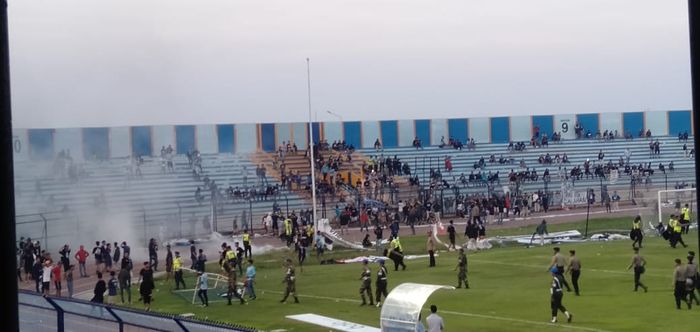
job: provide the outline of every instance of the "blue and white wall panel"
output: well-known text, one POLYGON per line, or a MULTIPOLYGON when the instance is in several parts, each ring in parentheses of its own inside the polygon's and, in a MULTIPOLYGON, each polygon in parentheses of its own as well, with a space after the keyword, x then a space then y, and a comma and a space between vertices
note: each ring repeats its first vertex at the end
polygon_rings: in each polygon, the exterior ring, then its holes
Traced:
POLYGON ((153 155, 158 156, 160 155, 160 151, 162 147, 168 147, 169 145, 174 149, 176 148, 175 131, 175 126, 152 126, 152 137, 153 155))
POLYGON ((201 153, 206 154, 213 154, 218 152, 218 142, 217 129, 216 125, 197 125, 195 129, 196 137, 196 147, 201 153))
POLYGON ((491 139, 490 134, 490 118, 470 118, 468 122, 469 126, 469 130, 470 136, 474 139, 476 143, 489 143, 491 139))
POLYGON ((257 151, 257 144, 258 140, 257 133, 257 124, 236 124, 234 134, 235 132, 235 140, 236 146, 235 151, 238 153, 249 153, 257 151))
POLYGON ((534 135, 535 131, 534 130, 535 127, 538 127, 540 131, 540 134, 547 134, 550 138, 554 132, 559 130, 555 129, 554 122, 554 117, 551 115, 536 115, 531 117, 531 121, 532 125, 531 135, 534 135))
POLYGON ((693 134, 692 121, 692 115, 691 111, 682 110, 680 111, 668 111, 669 131, 669 135, 675 136, 680 133, 684 133, 686 132, 691 135, 693 134))
POLYGON ((491 127, 491 143, 507 143, 511 140, 510 135, 510 117, 493 117, 490 119, 491 127))
MULTIPOLYGON (((448 119, 434 119, 430 121, 431 141, 432 145, 439 145, 441 137, 445 136, 444 137, 445 142, 449 142, 448 141, 450 134, 448 128, 448 119)), ((424 145, 428 145, 425 143, 424 141, 424 145)))
POLYGON ((276 146, 278 146, 282 145, 282 142, 291 142, 292 138, 292 124, 290 123, 280 123, 276 124, 276 146))
POLYGON ((55 153, 59 153, 60 151, 65 150, 70 153, 70 156, 75 160, 83 160, 82 137, 82 130, 79 128, 60 128, 55 130, 54 135, 54 149, 55 153))
POLYGON ((120 158, 132 155, 131 146, 130 127, 111 127, 110 130, 110 138, 109 142, 110 152, 110 158, 120 158))
POLYGON ((623 120, 623 134, 628 132, 635 137, 641 130, 645 130, 644 117, 644 112, 626 112, 622 114, 623 120))
POLYGON ((398 144, 402 147, 407 146, 411 146, 413 140, 415 136, 414 120, 398 120, 398 144))
POLYGON ((510 140, 515 141, 529 141, 532 136, 532 124, 530 116, 514 116, 510 118, 510 140))
POLYGON ((25 161, 29 159, 28 150, 28 135, 26 129, 17 129, 13 128, 12 132, 13 160, 18 161, 25 161))
MULTIPOLYGON (((304 150, 308 144, 308 123, 293 123, 292 126, 292 139, 291 137, 292 142, 297 144, 297 146, 300 150, 304 150)), ((313 134, 318 135, 318 132, 313 134)))
POLYGON ((343 121, 343 139, 346 143, 348 145, 358 148, 362 147, 362 125, 360 121, 343 121))
POLYGON ((379 121, 361 121, 362 147, 365 148, 372 148, 375 142, 380 136, 379 121))
POLYGON ((583 128, 583 135, 590 131, 593 136, 600 128, 600 115, 596 113, 586 113, 584 114, 576 114, 576 120, 583 128))
POLYGON ((343 141, 343 126, 341 122, 325 122, 323 126, 324 128, 324 137, 326 141, 327 141, 329 145, 336 141, 343 141))
POLYGON ((427 119, 420 119, 414 120, 415 132, 415 138, 417 137, 421 142, 422 146, 429 146, 433 144, 431 137, 431 120, 427 119))
POLYGON ((561 134, 562 139, 576 139, 576 136, 574 128, 576 123, 576 115, 572 114, 561 114, 557 115, 554 115, 554 126, 553 130, 561 134))
POLYGON ((380 128, 381 138, 382 145, 386 148, 393 148, 398 147, 398 122, 395 120, 391 120, 389 121, 380 121, 379 124, 380 128))
POLYGON ((614 112, 607 113, 600 113, 600 125, 599 125, 601 133, 605 132, 606 130, 611 131, 617 130, 620 135, 624 134, 623 133, 622 113, 614 112))
MULTIPOLYGON (((649 111, 644 113, 645 130, 651 130, 652 135, 668 135, 668 127, 669 129, 668 121, 668 117, 667 112, 663 112, 657 111, 655 112, 649 111)), ((632 133, 635 138, 638 133, 632 133)))

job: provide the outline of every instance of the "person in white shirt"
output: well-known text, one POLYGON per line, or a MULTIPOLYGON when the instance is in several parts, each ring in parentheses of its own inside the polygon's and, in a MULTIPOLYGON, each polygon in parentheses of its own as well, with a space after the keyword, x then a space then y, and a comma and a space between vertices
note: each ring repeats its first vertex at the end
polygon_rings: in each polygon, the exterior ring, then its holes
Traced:
POLYGON ((430 310, 431 310, 431 314, 426 318, 426 322, 428 326, 428 332, 440 332, 444 330, 444 323, 442 317, 436 314, 437 310, 437 309, 436 305, 431 305, 430 310))

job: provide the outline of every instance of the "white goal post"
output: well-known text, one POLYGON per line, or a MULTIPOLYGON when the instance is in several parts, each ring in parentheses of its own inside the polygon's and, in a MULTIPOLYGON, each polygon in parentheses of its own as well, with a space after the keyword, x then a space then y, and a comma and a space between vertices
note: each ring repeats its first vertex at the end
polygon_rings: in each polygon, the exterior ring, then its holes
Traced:
POLYGON ((664 222, 664 212, 665 210, 667 215, 671 213, 679 213, 681 208, 688 204, 691 214, 690 218, 692 222, 694 218, 694 214, 696 210, 697 194, 696 188, 689 188, 685 189, 658 190, 657 194, 657 215, 659 224, 664 222), (667 212, 670 210, 676 212, 667 212))

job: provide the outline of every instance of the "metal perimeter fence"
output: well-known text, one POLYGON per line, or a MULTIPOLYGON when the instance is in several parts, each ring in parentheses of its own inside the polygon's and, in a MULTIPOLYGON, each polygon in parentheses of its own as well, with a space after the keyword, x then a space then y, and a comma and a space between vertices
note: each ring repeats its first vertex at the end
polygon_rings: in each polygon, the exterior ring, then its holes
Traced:
POLYGON ((55 331, 59 332, 68 331, 130 331, 176 331, 207 332, 230 331, 251 332, 256 330, 249 327, 211 321, 201 321, 179 316, 140 311, 114 306, 109 306, 76 299, 44 297, 39 294, 24 290, 20 290, 18 296, 20 331, 55 331))

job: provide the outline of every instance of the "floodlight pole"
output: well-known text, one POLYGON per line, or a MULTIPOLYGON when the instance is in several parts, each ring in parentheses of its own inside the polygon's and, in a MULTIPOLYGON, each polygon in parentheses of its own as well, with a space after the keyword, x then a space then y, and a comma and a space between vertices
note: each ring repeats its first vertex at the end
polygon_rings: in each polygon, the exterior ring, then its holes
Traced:
POLYGON ((312 116, 311 91, 310 66, 310 59, 306 57, 307 67, 307 86, 308 96, 309 136, 309 145, 310 153, 309 157, 311 173, 311 180, 312 202, 312 209, 313 223, 315 230, 319 230, 317 217, 316 196, 315 171, 314 142, 314 138, 312 116))
MULTIPOLYGON (((691 73, 692 101, 693 109, 692 113, 693 119, 693 127, 696 131, 700 126, 700 114, 697 109, 700 105, 700 63, 698 59, 700 56, 700 43, 697 39, 700 35, 700 4, 696 1, 688 0, 689 29, 690 47, 691 73)), ((700 178, 700 170, 697 166, 697 151, 700 151, 700 144, 694 138, 694 147, 696 152, 695 157, 695 162, 696 190, 697 192, 697 179, 700 178)), ((698 229, 698 245, 700 248, 700 229, 698 229)), ((696 222, 700 222, 696 216, 696 222)), ((696 193, 696 204, 698 203, 696 193)), ((695 138, 695 132, 693 134, 695 138)))

